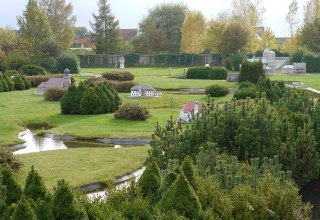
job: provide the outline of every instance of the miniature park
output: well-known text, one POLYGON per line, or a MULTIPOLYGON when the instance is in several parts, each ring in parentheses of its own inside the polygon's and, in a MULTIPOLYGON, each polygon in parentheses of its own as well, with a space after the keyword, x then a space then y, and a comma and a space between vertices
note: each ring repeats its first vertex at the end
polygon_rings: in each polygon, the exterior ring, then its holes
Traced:
POLYGON ((29 0, 23 15, 17 17, 19 31, 0 27, 0 219, 244 219, 320 219, 320 84, 320 53, 317 37, 320 33, 319 2, 310 0, 306 3, 303 22, 298 25, 297 18, 298 8, 296 0, 289 5, 286 20, 291 32, 289 38, 276 38, 271 29, 261 26, 262 6, 251 1, 233 0, 229 12, 207 21, 200 11, 193 11, 181 3, 162 3, 149 10, 149 14, 142 19, 139 29, 120 29, 117 19, 112 15, 110 3, 106 0, 98 0, 99 14, 93 14, 90 32, 84 27, 75 27, 75 18, 72 14, 72 4, 64 1, 29 0), (247 2, 246 13, 238 9, 243 2, 247 2), (63 19, 57 20, 52 11, 58 11, 63 19), (249 13, 252 19, 243 18, 249 13))

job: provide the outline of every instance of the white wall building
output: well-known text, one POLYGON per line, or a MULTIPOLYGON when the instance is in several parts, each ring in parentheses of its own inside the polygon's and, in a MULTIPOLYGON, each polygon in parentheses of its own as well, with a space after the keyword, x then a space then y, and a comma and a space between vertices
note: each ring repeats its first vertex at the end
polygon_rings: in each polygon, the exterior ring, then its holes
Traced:
POLYGON ((137 85, 131 88, 131 93, 130 97, 159 97, 159 95, 158 91, 157 91, 150 86, 148 85, 137 85))

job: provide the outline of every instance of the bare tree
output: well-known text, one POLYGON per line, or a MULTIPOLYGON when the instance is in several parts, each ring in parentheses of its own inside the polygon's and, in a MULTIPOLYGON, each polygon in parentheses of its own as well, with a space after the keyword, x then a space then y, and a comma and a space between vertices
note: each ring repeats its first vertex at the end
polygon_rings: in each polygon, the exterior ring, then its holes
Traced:
POLYGON ((286 17, 286 21, 288 24, 288 26, 291 38, 293 38, 297 30, 299 24, 298 13, 298 4, 296 0, 293 0, 290 4, 288 13, 286 17))

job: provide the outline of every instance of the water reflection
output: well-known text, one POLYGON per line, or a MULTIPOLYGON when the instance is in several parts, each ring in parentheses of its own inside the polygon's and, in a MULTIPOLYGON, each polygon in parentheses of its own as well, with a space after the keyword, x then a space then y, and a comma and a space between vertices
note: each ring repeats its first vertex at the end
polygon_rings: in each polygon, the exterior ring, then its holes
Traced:
POLYGON ((28 128, 27 130, 19 133, 18 137, 26 142, 20 146, 24 147, 25 148, 16 151, 12 154, 24 154, 37 152, 53 150, 58 150, 67 149, 67 148, 63 142, 64 141, 59 140, 55 140, 51 137, 41 137, 34 135, 28 128))
MULTIPOLYGON (((117 178, 115 179, 116 189, 121 189, 124 187, 128 187, 130 184, 130 180, 133 179, 137 182, 143 173, 145 169, 145 167, 142 168, 128 175, 125 175, 119 178, 117 178)), ((105 191, 97 191, 99 192, 88 193, 87 196, 90 200, 93 200, 97 198, 102 199, 106 199, 107 197, 107 192, 105 191)))

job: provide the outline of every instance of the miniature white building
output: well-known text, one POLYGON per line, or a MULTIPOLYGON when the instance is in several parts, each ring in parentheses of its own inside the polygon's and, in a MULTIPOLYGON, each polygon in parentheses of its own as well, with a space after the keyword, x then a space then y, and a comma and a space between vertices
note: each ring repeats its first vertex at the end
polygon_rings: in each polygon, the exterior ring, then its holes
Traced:
POLYGON ((293 63, 293 65, 285 65, 282 69, 282 74, 306 74, 306 63, 293 63))
POLYGON ((201 112, 203 107, 202 103, 198 103, 198 101, 194 102, 191 102, 186 104, 180 112, 180 118, 182 122, 189 122, 191 120, 192 116, 192 111, 194 114, 195 115, 201 112))
POLYGON ((131 93, 130 97, 159 97, 159 93, 154 89, 151 86, 147 85, 137 85, 131 88, 131 93))
POLYGON ((270 51, 268 47, 268 40, 266 44, 266 49, 265 49, 263 54, 263 58, 265 61, 266 66, 265 70, 266 74, 274 74, 276 69, 276 64, 275 53, 274 51, 270 51))

